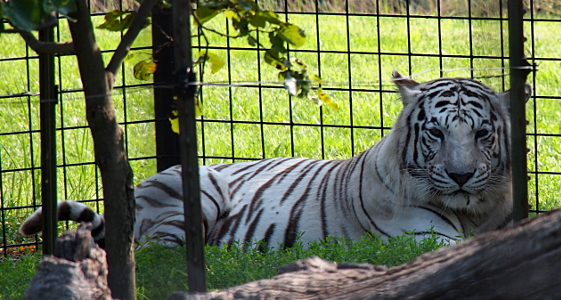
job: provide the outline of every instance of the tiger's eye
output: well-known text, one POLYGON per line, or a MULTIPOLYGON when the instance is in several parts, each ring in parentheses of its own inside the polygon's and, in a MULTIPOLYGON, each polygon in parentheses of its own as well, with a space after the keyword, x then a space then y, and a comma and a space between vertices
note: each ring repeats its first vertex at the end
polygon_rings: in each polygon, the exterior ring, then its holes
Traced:
POLYGON ((479 139, 486 136, 490 133, 490 131, 486 129, 482 129, 478 131, 477 131, 475 135, 475 139, 479 139))
POLYGON ((436 128, 431 128, 433 129, 429 129, 429 133, 435 137, 441 139, 445 138, 444 137, 444 135, 441 130, 440 130, 436 128))

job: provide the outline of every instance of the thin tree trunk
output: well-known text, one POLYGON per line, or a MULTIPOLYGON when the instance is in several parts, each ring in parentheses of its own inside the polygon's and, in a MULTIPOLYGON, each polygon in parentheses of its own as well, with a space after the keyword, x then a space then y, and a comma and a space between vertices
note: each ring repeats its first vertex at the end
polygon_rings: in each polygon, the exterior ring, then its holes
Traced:
POLYGON ((391 268, 362 264, 335 264, 316 258, 306 259, 282 268, 279 275, 271 279, 262 280, 216 292, 194 295, 175 293, 167 299, 185 299, 452 299, 456 300, 469 299, 561 299, 561 286, 559 276, 561 268, 561 209, 548 214, 528 220, 517 226, 489 233, 452 247, 427 253, 409 263, 391 268))
POLYGON ((128 163, 127 156, 125 151, 123 133, 116 119, 114 106, 111 95, 114 81, 113 73, 105 71, 104 63, 100 50, 96 42, 87 4, 85 0, 76 0, 78 11, 72 15, 77 22, 69 22, 80 73, 86 99, 86 117, 93 136, 96 163, 101 173, 104 195, 106 228, 112 228, 106 231, 106 246, 109 269, 108 283, 114 298, 125 299, 135 299, 134 246, 133 236, 134 216, 135 216, 132 171, 128 163))
POLYGON ((70 14, 73 20, 68 22, 73 42, 61 43, 39 41, 29 32, 17 30, 29 46, 39 54, 73 54, 77 56, 79 70, 86 100, 86 116, 93 138, 96 164, 99 168, 101 173, 105 203, 106 228, 111 228, 106 233, 106 242, 107 258, 110 270, 109 277, 109 285, 114 296, 121 299, 135 299, 135 275, 133 231, 135 212, 132 169, 130 168, 124 146, 123 133, 117 121, 111 94, 112 94, 114 79, 139 32, 145 27, 145 22, 158 0, 144 0, 138 10, 135 18, 127 30, 106 67, 100 50, 96 42, 87 0, 76 0, 77 11, 70 14))

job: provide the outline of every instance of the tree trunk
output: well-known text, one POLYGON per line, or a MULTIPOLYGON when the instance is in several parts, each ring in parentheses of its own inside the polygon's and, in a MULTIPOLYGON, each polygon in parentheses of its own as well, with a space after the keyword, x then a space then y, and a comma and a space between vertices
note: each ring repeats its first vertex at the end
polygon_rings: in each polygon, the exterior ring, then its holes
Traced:
POLYGON ((93 136, 96 163, 100 170, 103 185, 106 228, 112 229, 106 231, 106 247, 109 270, 108 282, 114 298, 125 299, 135 299, 134 251, 133 230, 135 213, 132 174, 125 151, 123 133, 116 119, 114 107, 111 94, 114 80, 114 74, 106 71, 101 53, 94 37, 93 26, 91 21, 87 4, 85 0, 76 0, 78 11, 71 16, 77 21, 69 23, 86 100, 86 117, 93 136))
POLYGON ((107 264, 105 258, 105 252, 95 244, 91 236, 91 224, 87 225, 83 224, 76 230, 66 232, 57 239, 56 251, 54 256, 45 256, 39 265, 37 272, 34 276, 25 294, 25 300, 46 300, 79 299, 111 300, 111 293, 107 285, 107 264))
POLYGON ((281 268, 278 275, 273 278, 249 283, 217 292, 193 295, 177 292, 168 298, 173 300, 186 299, 456 299, 561 299, 561 286, 558 276, 561 269, 561 209, 536 218, 524 221, 519 225, 482 235, 449 248, 445 248, 425 254, 410 262, 400 266, 390 268, 365 264, 335 264, 316 258, 305 259, 281 268))

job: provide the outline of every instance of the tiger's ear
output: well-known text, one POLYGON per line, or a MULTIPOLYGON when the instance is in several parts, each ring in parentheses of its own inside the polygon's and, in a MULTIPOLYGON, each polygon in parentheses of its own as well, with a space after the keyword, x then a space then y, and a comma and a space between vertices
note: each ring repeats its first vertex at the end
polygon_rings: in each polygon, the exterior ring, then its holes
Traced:
POLYGON ((416 95, 420 93, 418 89, 419 83, 409 77, 405 77, 395 70, 392 73, 392 80, 398 88, 401 95, 404 106, 409 104, 413 102, 416 95))
MULTIPOLYGON (((501 103, 507 108, 508 112, 510 112, 510 90, 508 90, 504 92, 499 94, 499 98, 501 103)), ((530 84, 526 83, 525 84, 525 102, 527 102, 530 98, 532 94, 532 88, 530 84)))

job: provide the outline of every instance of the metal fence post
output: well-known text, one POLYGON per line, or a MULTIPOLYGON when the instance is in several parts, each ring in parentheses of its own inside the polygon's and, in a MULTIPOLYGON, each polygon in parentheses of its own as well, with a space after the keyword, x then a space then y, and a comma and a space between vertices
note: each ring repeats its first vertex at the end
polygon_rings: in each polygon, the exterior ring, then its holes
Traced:
POLYGON ((172 9, 155 6, 152 12, 152 34, 153 56, 155 61, 157 61, 158 67, 154 75, 154 107, 155 113, 157 168, 158 173, 174 165, 180 164, 179 143, 179 137, 171 128, 169 118, 174 100, 174 90, 165 86, 171 85, 173 81, 173 44, 170 38, 172 31, 172 9))
MULTIPOLYGON (((54 254, 55 246, 55 241, 57 237, 57 195, 56 172, 56 125, 55 121, 56 115, 57 86, 55 84, 55 79, 54 56, 50 54, 39 54, 39 61, 40 109, 41 162, 42 207, 43 211, 43 254, 54 254)), ((54 42, 54 31, 52 25, 39 31, 39 39, 44 42, 54 42)))
POLYGON ((528 217, 528 208, 527 163, 526 126, 525 97, 525 83, 529 70, 522 67, 530 66, 526 60, 524 54, 524 43, 525 39, 523 31, 523 21, 524 9, 522 0, 508 0, 508 16, 510 71, 511 133, 511 155, 513 195, 513 220, 516 222, 528 217))
POLYGON ((179 139, 182 170, 186 240, 188 284, 190 292, 206 292, 206 280, 204 254, 204 238, 202 232, 202 215, 200 191, 195 114, 195 104, 194 100, 196 87, 188 84, 195 81, 195 74, 192 69, 192 59, 190 21, 191 2, 187 0, 172 0, 173 11, 174 67, 176 80, 175 85, 178 104, 180 135, 179 139))

